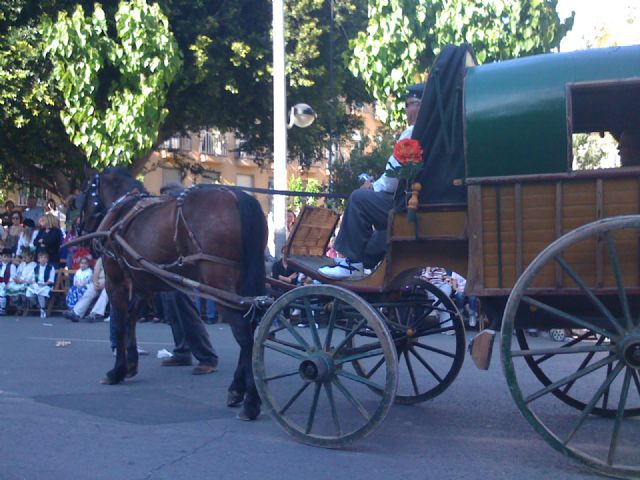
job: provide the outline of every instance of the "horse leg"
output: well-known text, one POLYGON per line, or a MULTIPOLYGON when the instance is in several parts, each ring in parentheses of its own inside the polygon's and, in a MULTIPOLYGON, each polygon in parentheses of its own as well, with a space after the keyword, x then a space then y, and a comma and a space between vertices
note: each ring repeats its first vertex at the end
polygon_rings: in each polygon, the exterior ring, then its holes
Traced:
MULTIPOLYGON (((234 379, 229 388, 229 395, 228 406, 233 398, 242 398, 241 395, 244 394, 244 402, 242 410, 237 417, 242 420, 254 420, 259 416, 261 403, 255 384, 252 368, 252 354, 254 339, 254 333, 255 327, 249 319, 243 317, 243 314, 235 311, 228 311, 224 318, 228 320, 233 334, 236 341, 240 347, 240 353, 236 370, 234 374, 234 379)), ((237 401, 234 405, 238 405, 241 401, 237 401)))
POLYGON ((129 320, 127 324, 127 372, 126 377, 129 378, 134 377, 138 372, 138 364, 139 358, 137 346, 136 329, 138 314, 141 307, 142 299, 138 298, 129 304, 128 315, 129 320))
POLYGON ((115 328, 116 338, 116 358, 114 368, 107 372, 105 376, 101 379, 101 384, 116 384, 121 383, 125 379, 128 370, 127 365, 127 360, 128 330, 127 326, 128 318, 127 297, 128 297, 126 289, 119 287, 113 287, 108 290, 108 294, 111 304, 111 309, 110 320, 113 324, 115 328))

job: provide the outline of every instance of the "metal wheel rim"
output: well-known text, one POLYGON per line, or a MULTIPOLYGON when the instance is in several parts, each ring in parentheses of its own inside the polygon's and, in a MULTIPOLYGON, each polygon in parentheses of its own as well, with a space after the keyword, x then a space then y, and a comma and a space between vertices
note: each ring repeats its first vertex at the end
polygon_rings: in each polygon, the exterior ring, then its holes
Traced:
MULTIPOLYGON (((288 433, 303 443, 326 448, 339 448, 349 445, 371 433, 385 418, 393 402, 397 386, 397 361, 393 341, 378 312, 360 297, 344 288, 328 285, 311 285, 297 288, 280 297, 265 314, 258 329, 253 352, 253 369, 257 388, 266 409, 273 419, 288 433), (376 408, 368 420, 358 429, 333 435, 315 435, 310 432, 305 432, 301 426, 280 413, 282 407, 272 393, 265 375, 265 344, 269 339, 269 333, 275 319, 282 321, 281 312, 294 301, 315 296, 331 297, 355 309, 366 322, 365 327, 375 334, 384 352, 384 359, 386 370, 382 396, 378 397, 376 408)), ((318 382, 308 382, 315 386, 318 382)))
POLYGON ((516 282, 507 302, 503 316, 501 335, 502 344, 501 349, 501 356, 503 369, 512 396, 523 416, 544 439, 548 443, 557 450, 575 459, 604 474, 622 478, 637 479, 640 475, 640 467, 622 464, 609 463, 593 457, 583 452, 569 447, 550 429, 539 418, 527 405, 520 385, 517 379, 511 348, 514 328, 514 319, 522 298, 528 287, 544 266, 548 264, 556 256, 574 244, 594 236, 603 234, 624 228, 640 228, 640 216, 633 215, 606 218, 583 226, 569 232, 550 244, 535 258, 516 282))

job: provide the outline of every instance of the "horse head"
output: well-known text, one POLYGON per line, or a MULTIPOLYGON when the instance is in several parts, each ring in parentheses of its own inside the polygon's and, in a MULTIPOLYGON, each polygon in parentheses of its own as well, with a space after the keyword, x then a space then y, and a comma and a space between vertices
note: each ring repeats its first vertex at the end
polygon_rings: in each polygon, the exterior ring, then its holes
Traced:
POLYGON ((90 233, 96 231, 107 212, 117 200, 131 191, 146 192, 142 183, 134 179, 126 169, 115 167, 106 168, 102 173, 97 173, 87 182, 87 186, 83 192, 83 199, 80 209, 80 217, 79 230, 80 234, 90 233))

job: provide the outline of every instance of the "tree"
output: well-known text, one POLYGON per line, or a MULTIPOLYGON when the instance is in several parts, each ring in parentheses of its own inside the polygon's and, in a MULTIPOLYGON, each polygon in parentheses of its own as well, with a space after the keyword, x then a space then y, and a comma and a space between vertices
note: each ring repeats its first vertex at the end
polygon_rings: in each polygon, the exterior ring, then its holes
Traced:
MULTIPOLYGON (((224 131, 233 131, 246 140, 244 148, 258 156, 258 162, 270 162, 272 144, 271 18, 271 3, 264 0, 221 0, 214 2, 186 0, 159 0, 158 5, 165 14, 183 60, 183 65, 167 93, 165 107, 168 111, 153 143, 157 144, 175 133, 212 126, 224 131)), ((0 165, 13 165, 11 181, 28 179, 64 196, 74 185, 63 179, 81 180, 84 161, 82 152, 69 141, 59 117, 65 101, 54 88, 51 64, 41 56, 46 44, 43 40, 41 24, 46 18, 54 21, 61 12, 71 16, 79 4, 89 17, 94 11, 93 0, 0 0, 0 109, 0 165), (41 139, 37 148, 23 139, 41 139), (17 107, 17 111, 3 109, 9 103, 17 107)), ((331 128, 338 138, 347 137, 358 124, 357 119, 345 105, 368 99, 362 82, 353 80, 341 58, 349 41, 365 23, 362 0, 335 0, 333 30, 328 3, 317 0, 288 0, 286 15, 288 31, 287 55, 289 80, 288 96, 292 104, 302 100, 313 105, 319 115, 318 121, 304 133, 292 131, 289 139, 290 156, 308 164, 323 157, 331 128), (335 68, 332 76, 326 74, 332 60, 335 68), (330 41, 334 46, 333 58, 328 55, 330 41)), ((108 65, 99 74, 100 86, 95 103, 104 106, 111 92, 117 90, 122 79, 117 68, 108 65)), ((119 2, 105 1, 102 5, 106 22, 106 34, 111 41, 117 41, 116 14, 119 2)), ((139 153, 129 168, 135 174, 141 171, 149 156, 139 153)), ((7 180, 8 174, 3 170, 0 177, 7 180)))
POLYGON ((165 107, 166 93, 182 63, 176 42, 168 28, 168 21, 156 5, 151 6, 144 0, 121 2, 115 15, 115 27, 119 42, 113 41, 107 34, 107 23, 104 11, 97 3, 91 17, 87 18, 82 7, 78 6, 71 17, 62 12, 55 23, 45 22, 44 53, 54 61, 52 78, 62 93, 64 107, 60 113, 62 122, 73 143, 84 151, 90 166, 95 168, 127 164, 147 153, 156 139, 160 125, 168 113, 165 107), (115 69, 115 78, 108 86, 108 93, 101 92, 101 69, 115 69))
MULTIPOLYGON (((373 177, 380 175, 384 170, 388 161, 389 157, 392 153, 395 142, 395 138, 388 129, 382 128, 379 132, 376 138, 371 138, 365 137, 361 144, 356 144, 350 153, 349 160, 340 159, 331 166, 332 190, 333 193, 347 195, 360 186, 359 184, 358 177, 361 173, 366 173, 373 177)), ((345 202, 335 202, 340 204, 345 202)))
MULTIPOLYGON (((291 177, 288 182, 288 187, 290 191, 313 193, 319 193, 324 189, 318 180, 311 178, 305 181, 300 177, 291 177)), ((318 202, 318 197, 297 197, 293 196, 287 198, 287 208, 299 213, 304 205, 316 206, 318 202)))
POLYGON ((352 72, 364 81, 383 112, 383 120, 397 127, 401 117, 401 102, 397 95, 408 83, 424 81, 423 74, 443 46, 450 43, 457 44, 465 42, 471 44, 480 63, 525 56, 547 52, 558 47, 561 39, 573 25, 573 16, 561 21, 556 12, 557 0, 494 0, 489 2, 484 0, 370 0, 368 7, 368 26, 351 43, 353 51, 349 64, 352 72))

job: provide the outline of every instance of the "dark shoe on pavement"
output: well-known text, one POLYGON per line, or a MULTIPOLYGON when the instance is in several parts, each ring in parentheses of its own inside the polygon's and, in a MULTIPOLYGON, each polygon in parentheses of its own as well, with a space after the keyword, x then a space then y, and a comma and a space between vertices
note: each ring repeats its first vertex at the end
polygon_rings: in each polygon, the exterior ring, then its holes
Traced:
POLYGON ((75 323, 79 322, 80 318, 76 313, 71 310, 66 310, 68 311, 63 312, 63 317, 68 319, 75 323))
POLYGON ((192 374, 195 375, 200 375, 209 374, 214 372, 217 370, 217 366, 216 366, 209 364, 203 364, 201 363, 192 370, 192 374))
POLYGON ((173 357, 163 360, 161 363, 162 366, 191 366, 192 362, 191 358, 179 357, 173 356, 173 357))

